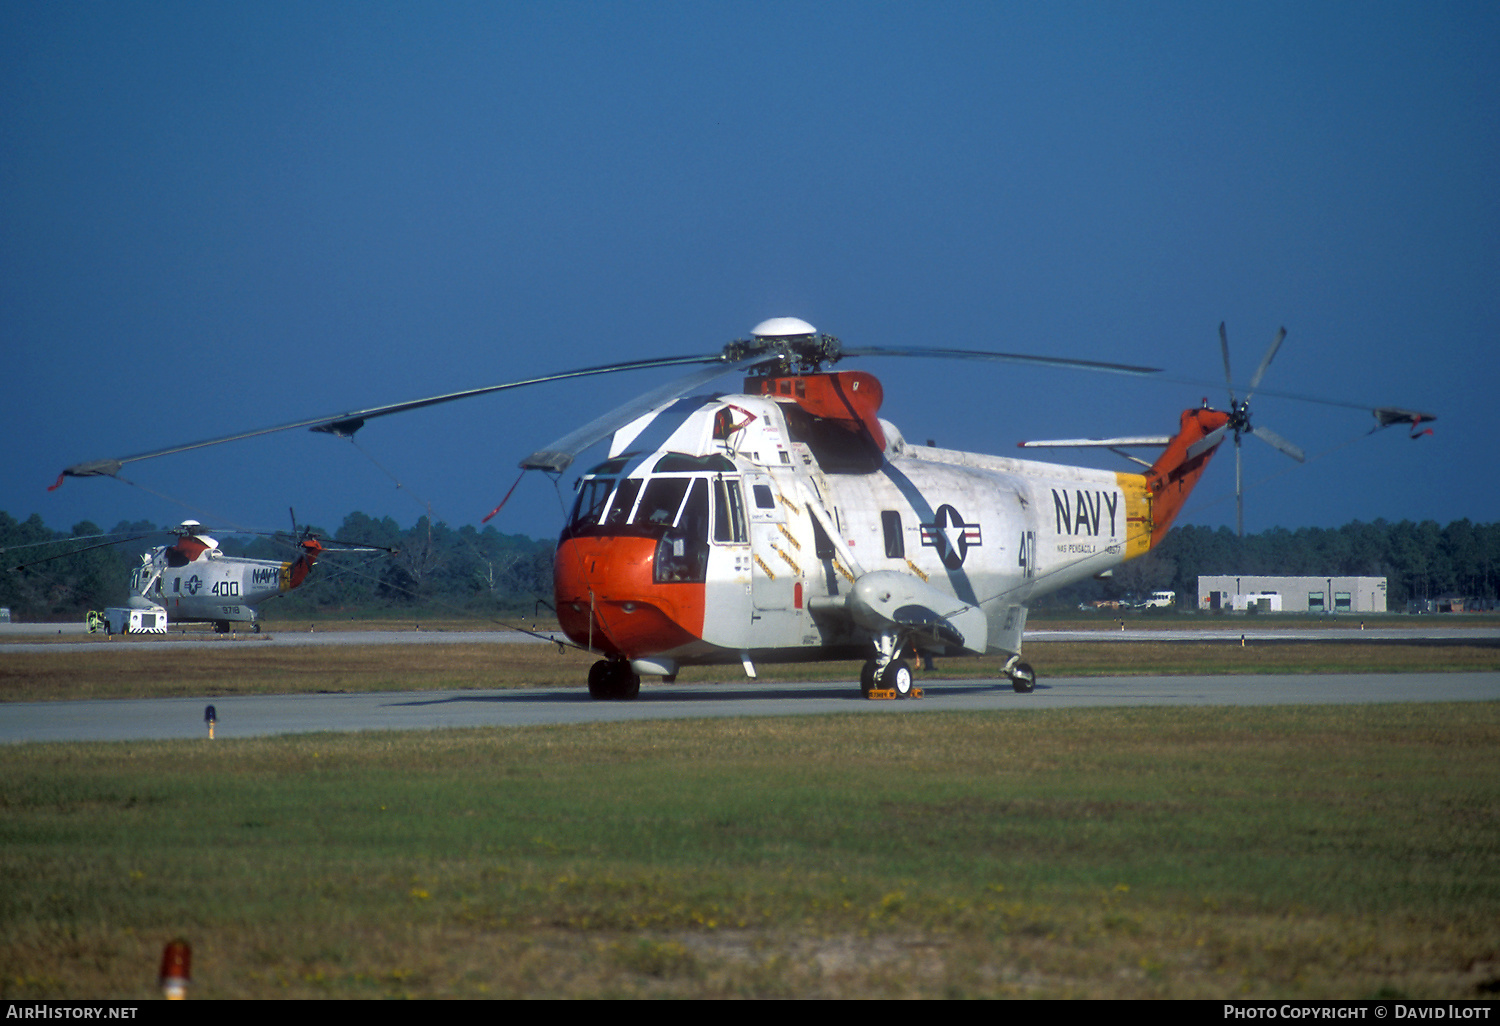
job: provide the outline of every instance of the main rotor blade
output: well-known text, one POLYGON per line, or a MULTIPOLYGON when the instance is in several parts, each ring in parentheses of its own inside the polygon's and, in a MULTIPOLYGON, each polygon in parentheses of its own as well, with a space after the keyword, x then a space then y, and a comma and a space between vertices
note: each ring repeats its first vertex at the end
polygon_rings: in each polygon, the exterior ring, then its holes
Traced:
POLYGON ((1378 428, 1383 428, 1396 424, 1408 424, 1415 428, 1421 423, 1435 421, 1435 415, 1419 411, 1408 410, 1395 407, 1377 407, 1372 412, 1378 423, 1378 428))
POLYGON ((388 554, 395 554, 400 550, 392 547, 363 542, 350 541, 333 538, 319 538, 313 537, 325 550, 332 552, 384 552, 388 554), (336 549, 329 547, 337 545, 336 549))
POLYGON ((1282 326, 1274 338, 1259 367, 1250 382, 1246 402, 1248 403, 1251 395, 1256 389, 1287 334, 1286 329, 1282 326))
POLYGON ((975 360, 997 362, 1010 362, 1135 375, 1160 374, 1159 368, 1077 359, 999 352, 936 348, 843 347, 839 358, 862 357, 907 357, 975 360))
POLYGON ((1248 430, 1249 434, 1260 439, 1298 462, 1305 462, 1306 458, 1303 450, 1268 428, 1261 426, 1255 426, 1248 430))
POLYGON ((671 357, 630 361, 569 371, 361 410, 299 420, 283 424, 155 450, 118 458, 88 461, 65 468, 57 481, 59 485, 63 477, 114 476, 124 464, 299 428, 307 428, 347 437, 352 435, 367 421, 374 418, 476 396, 543 383, 631 370, 710 363, 722 366, 727 362, 721 353, 695 356, 671 357))
POLYGON ((720 358, 718 365, 702 368, 639 396, 601 416, 526 457, 519 465, 526 470, 537 469, 557 473, 563 472, 580 452, 645 414, 725 374, 744 371, 762 364, 779 362, 783 357, 778 353, 762 353, 732 363, 720 358))

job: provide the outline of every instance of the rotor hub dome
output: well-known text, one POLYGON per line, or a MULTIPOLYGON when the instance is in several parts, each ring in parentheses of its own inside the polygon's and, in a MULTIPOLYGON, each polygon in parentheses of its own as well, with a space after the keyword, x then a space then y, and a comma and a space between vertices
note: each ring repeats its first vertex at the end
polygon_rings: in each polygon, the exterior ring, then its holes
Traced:
POLYGON ((762 321, 752 329, 752 335, 757 338, 783 338, 816 335, 818 330, 806 321, 793 317, 778 317, 762 321))

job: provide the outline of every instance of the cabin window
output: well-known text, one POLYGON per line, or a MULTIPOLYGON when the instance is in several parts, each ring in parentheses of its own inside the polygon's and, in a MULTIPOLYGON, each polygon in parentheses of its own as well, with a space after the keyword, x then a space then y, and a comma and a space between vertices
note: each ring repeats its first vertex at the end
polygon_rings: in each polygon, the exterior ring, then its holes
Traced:
POLYGON ((898 511, 888 510, 882 512, 881 517, 884 536, 885 553, 888 558, 900 559, 905 557, 904 542, 900 515, 898 511))
POLYGON ((667 453, 658 460, 653 469, 654 474, 677 473, 688 473, 705 471, 716 472, 734 471, 735 467, 732 461, 719 454, 712 454, 705 456, 695 456, 679 453, 667 453))
POLYGON ((833 559, 836 554, 833 544, 816 516, 811 518, 814 534, 816 559, 825 560, 833 559))
POLYGON ((771 488, 765 484, 755 484, 752 488, 756 506, 760 509, 771 510, 775 508, 775 499, 771 488))
POLYGON ((738 480, 719 477, 714 479, 714 541, 729 543, 744 543, 747 539, 745 513, 742 503, 742 496, 738 480))

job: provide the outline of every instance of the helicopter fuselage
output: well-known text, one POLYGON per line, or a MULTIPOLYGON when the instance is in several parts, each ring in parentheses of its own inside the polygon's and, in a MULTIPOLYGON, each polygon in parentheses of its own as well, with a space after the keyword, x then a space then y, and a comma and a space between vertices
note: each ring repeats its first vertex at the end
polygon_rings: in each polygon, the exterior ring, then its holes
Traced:
POLYGON ((567 637, 643 673, 673 677, 681 664, 741 662, 752 676, 755 663, 866 656, 874 649, 888 654, 1019 653, 1028 601, 1104 571, 1149 549, 1156 531, 1149 476, 1018 460, 908 444, 892 424, 877 419, 880 384, 867 374, 845 373, 747 380, 747 395, 681 399, 617 432, 607 461, 584 474, 555 559, 556 606, 567 637))
POLYGON ((225 556, 212 538, 202 535, 185 535, 172 545, 160 547, 143 555, 141 564, 134 571, 131 583, 131 605, 136 608, 154 607, 164 609, 172 621, 230 623, 259 621, 258 605, 301 584, 317 555, 308 551, 295 562, 280 562, 225 556))

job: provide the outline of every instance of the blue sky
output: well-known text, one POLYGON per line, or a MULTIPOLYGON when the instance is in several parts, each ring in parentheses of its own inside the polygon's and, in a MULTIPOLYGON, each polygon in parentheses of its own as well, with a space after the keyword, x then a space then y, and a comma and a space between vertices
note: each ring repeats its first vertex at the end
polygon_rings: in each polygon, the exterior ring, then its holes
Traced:
MULTIPOLYGON (((1412 442, 1397 427, 1365 439, 1368 413, 1262 397, 1256 418, 1316 456, 1304 467, 1246 441, 1246 530, 1340 525, 1351 520, 1500 520, 1493 425, 1500 316, 1500 6, 1484 3, 457 3, 0 4, 0 425, 0 509, 57 527, 135 519, 281 527, 287 512, 331 528, 351 509, 410 523, 427 508, 452 525, 475 523, 511 488, 519 458, 658 380, 649 373, 538 387, 371 423, 352 444, 304 430, 127 467, 131 481, 73 480, 47 493, 62 466, 290 420, 622 359, 714 351, 767 316, 799 316, 852 345, 988 348, 1165 366, 1170 382, 1004 366, 905 361, 865 363, 886 385, 885 415, 914 440, 1009 455, 1019 439, 1164 432, 1203 397, 1223 401, 1222 375, 1216 328, 1227 321, 1238 379, 1248 378, 1279 325, 1289 333, 1263 388, 1439 413, 1434 435, 1412 442)), ((532 473, 494 526, 543 537, 560 527, 559 489, 532 473)), ((1233 459, 1226 451, 1199 488, 1183 522, 1233 525, 1233 459)))

